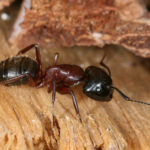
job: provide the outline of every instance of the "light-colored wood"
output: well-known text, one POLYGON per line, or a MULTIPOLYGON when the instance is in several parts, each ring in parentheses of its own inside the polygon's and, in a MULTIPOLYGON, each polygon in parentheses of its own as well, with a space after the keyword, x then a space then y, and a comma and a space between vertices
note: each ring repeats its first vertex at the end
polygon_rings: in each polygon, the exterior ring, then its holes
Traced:
MULTIPOLYGON (((150 150, 150 145, 149 141, 150 137, 150 107, 145 105, 125 101, 114 91, 113 99, 109 102, 100 102, 92 100, 83 94, 81 85, 73 88, 75 93, 83 122, 83 124, 80 123, 75 112, 70 95, 63 95, 56 93, 55 114, 60 128, 52 126, 51 94, 48 94, 46 87, 39 89, 26 85, 22 86, 17 86, 7 87, 0 84, 0 150, 12 149, 13 150, 38 150, 48 149, 53 150, 57 149, 64 150, 92 150, 96 149, 111 150, 150 150)), ((119 47, 112 46, 108 46, 102 49, 94 47, 79 47, 59 49, 41 49, 42 59, 44 66, 52 65, 54 59, 53 56, 56 51, 60 53, 60 55, 58 63, 65 63, 81 65, 84 68, 90 65, 94 65, 98 66, 103 55, 104 51, 108 51, 105 62, 110 68, 112 72, 112 78, 116 86, 133 98, 145 101, 150 103, 150 68, 146 67, 141 63, 143 59, 135 56, 119 47)), ((18 50, 9 46, 5 40, 3 33, 0 30, 0 40, 1 50, 0 61, 15 55, 18 50)), ((34 56, 34 50, 26 55, 34 56)), ((149 59, 146 63, 150 63, 149 59)))

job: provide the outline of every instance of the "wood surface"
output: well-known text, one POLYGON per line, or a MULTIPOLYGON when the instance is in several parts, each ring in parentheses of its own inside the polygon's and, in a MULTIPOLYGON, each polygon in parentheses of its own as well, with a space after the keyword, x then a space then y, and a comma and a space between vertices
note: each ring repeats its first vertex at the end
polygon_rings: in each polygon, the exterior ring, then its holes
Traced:
MULTIPOLYGON (((73 106, 72 100, 70 95, 63 95, 56 93, 55 113, 58 124, 57 126, 53 127, 52 123, 51 94, 47 94, 47 87, 39 89, 27 85, 7 87, 3 85, 0 85, 0 150, 58 150, 120 150, 150 150, 150 107, 145 105, 125 101, 114 91, 113 99, 109 102, 101 102, 92 100, 83 94, 82 89, 82 85, 74 87, 73 89, 75 93, 83 122, 82 125, 78 119, 73 106)), ((107 46, 102 49, 95 47, 78 47, 58 49, 41 49, 43 68, 52 64, 54 59, 53 57, 55 52, 59 52, 60 54, 58 64, 64 63, 80 65, 84 68, 90 65, 94 65, 99 66, 99 63, 105 51, 107 51, 107 57, 104 62, 109 66, 112 72, 112 77, 114 84, 132 98, 142 100, 150 103, 150 60, 141 58, 133 55, 133 54, 120 47, 112 46, 107 46)), ((19 49, 13 48, 8 44, 1 29, 0 31, 0 43, 1 47, 0 52, 0 61, 15 55, 19 49)), ((26 55, 35 57, 34 50, 26 54, 26 55)))

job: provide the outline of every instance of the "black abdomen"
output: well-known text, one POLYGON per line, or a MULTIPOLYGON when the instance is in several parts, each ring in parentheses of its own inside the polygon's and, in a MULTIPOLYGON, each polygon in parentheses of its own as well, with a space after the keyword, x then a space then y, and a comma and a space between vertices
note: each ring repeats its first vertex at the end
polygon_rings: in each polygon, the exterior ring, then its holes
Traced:
MULTIPOLYGON (((20 75, 29 74, 31 75, 34 80, 38 71, 38 65, 36 61, 28 57, 20 56, 17 57, 15 57, 9 58, 1 62, 0 63, 0 82, 3 81, 16 77, 20 75)), ((8 85, 14 85, 18 84, 16 85, 24 84, 28 82, 28 80, 27 76, 21 79, 19 79, 15 81, 8 85)))

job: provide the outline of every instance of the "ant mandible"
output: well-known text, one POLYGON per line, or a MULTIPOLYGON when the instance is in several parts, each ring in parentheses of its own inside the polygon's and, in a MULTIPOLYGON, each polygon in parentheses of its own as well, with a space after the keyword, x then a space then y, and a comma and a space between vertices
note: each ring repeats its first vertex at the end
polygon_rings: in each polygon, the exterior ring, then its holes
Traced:
POLYGON ((54 106, 56 91, 57 91, 62 94, 71 94, 72 96, 73 103, 77 114, 81 122, 82 122, 77 103, 74 93, 71 89, 70 87, 82 83, 80 82, 84 82, 83 91, 87 96, 93 99, 100 101, 107 101, 111 100, 113 94, 113 90, 116 90, 125 100, 144 104, 149 105, 150 105, 150 104, 145 102, 134 100, 133 100, 128 97, 121 91, 119 89, 112 85, 111 72, 109 68, 103 63, 105 56, 101 59, 100 65, 106 69, 107 73, 104 69, 94 66, 90 66, 85 69, 85 71, 79 66, 75 65, 63 64, 57 65, 58 55, 58 53, 55 54, 54 60, 54 64, 51 66, 49 66, 45 71, 43 75, 42 70, 42 66, 40 53, 39 48, 37 44, 33 44, 23 49, 18 52, 17 56, 10 58, 7 59, 1 62, 0 63, 0 82, 4 84, 5 85, 18 85, 28 83, 38 88, 42 87, 46 85, 48 86, 48 92, 49 92, 53 91, 52 95, 53 111, 53 124, 54 122, 54 106), (35 48, 36 54, 36 61, 29 57, 22 56, 18 56, 18 55, 23 54, 32 49, 33 48, 35 48))

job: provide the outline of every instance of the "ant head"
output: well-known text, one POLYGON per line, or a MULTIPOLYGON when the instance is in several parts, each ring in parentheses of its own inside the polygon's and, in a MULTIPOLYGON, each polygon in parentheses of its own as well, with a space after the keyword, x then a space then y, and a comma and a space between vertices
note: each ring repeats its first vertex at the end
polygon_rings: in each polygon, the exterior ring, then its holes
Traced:
POLYGON ((88 81, 83 87, 83 92, 89 97, 96 100, 101 101, 107 101, 111 100, 113 92, 113 89, 109 86, 106 84, 102 82, 90 81, 88 81))
POLYGON ((111 88, 112 82, 111 77, 108 75, 107 74, 103 69, 93 66, 90 66, 86 68, 85 73, 87 77, 87 79, 84 86, 83 87, 83 92, 89 97, 96 100, 103 101, 107 101, 111 100, 113 92, 113 89, 111 88))
POLYGON ((89 97, 96 100, 101 101, 107 101, 111 100, 113 92, 113 90, 117 91, 124 100, 133 102, 140 103, 145 105, 149 105, 150 107, 150 103, 145 102, 137 100, 134 100, 130 98, 126 95, 120 90, 114 86, 112 84, 111 73, 108 67, 103 63, 103 59, 105 58, 105 54, 100 63, 106 70, 107 68, 108 74, 102 69, 94 66, 90 66, 86 68, 85 73, 85 85, 83 87, 83 92, 89 97))

